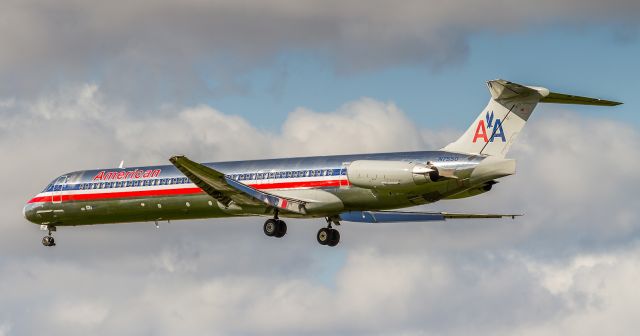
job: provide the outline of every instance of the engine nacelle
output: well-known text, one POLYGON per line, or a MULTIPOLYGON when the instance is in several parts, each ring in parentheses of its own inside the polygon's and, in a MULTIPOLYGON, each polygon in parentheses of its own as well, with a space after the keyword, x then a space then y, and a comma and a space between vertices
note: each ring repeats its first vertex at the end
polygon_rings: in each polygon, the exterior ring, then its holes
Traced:
POLYGON ((366 160, 359 160, 351 163, 347 168, 347 177, 351 185, 369 189, 380 189, 399 190, 408 189, 437 180, 439 176, 437 169, 420 163, 400 161, 366 160))
POLYGON ((489 181, 484 184, 480 186, 465 190, 459 193, 447 197, 444 199, 458 199, 476 196, 489 191, 492 189, 492 186, 499 182, 491 180, 493 181, 489 181))

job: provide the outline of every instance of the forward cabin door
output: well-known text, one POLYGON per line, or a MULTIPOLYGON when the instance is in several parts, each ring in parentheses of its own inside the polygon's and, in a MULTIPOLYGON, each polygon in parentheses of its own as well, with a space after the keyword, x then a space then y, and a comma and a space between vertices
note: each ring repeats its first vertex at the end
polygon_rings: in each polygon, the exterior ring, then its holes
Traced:
POLYGON ((52 196, 52 203, 61 203, 62 201, 62 193, 67 182, 68 176, 65 175, 58 178, 54 184, 52 193, 51 198, 52 196))
POLYGON ((338 178, 339 178, 340 188, 345 188, 349 186, 348 178, 346 174, 350 162, 343 162, 342 165, 338 178))

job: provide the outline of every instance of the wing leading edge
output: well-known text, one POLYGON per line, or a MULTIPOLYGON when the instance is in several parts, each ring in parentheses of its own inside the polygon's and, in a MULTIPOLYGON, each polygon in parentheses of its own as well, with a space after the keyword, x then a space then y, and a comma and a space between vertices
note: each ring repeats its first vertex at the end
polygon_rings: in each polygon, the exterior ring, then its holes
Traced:
POLYGON ((224 174, 216 170, 193 161, 184 156, 174 156, 168 160, 194 183, 204 191, 222 204, 227 207, 234 203, 239 206, 246 205, 266 205, 275 208, 300 214, 306 214, 305 202, 300 200, 278 196, 264 192, 239 182, 228 177, 224 174))

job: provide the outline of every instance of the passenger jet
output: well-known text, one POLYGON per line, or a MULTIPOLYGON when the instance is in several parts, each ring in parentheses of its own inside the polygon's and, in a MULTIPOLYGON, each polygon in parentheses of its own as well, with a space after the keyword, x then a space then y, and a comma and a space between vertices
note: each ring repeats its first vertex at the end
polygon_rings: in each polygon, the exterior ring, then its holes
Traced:
POLYGON ((29 200, 23 211, 27 220, 40 225, 48 234, 42 240, 43 246, 56 246, 52 233, 57 227, 114 223, 155 222, 176 220, 242 216, 267 216, 262 229, 267 236, 281 238, 287 233, 287 226, 282 218, 325 218, 327 225, 317 232, 317 243, 335 247, 340 240, 340 233, 333 227, 343 222, 359 222, 374 223, 420 221, 442 221, 446 219, 513 217, 517 214, 498 214, 396 211, 399 209, 436 202, 443 199, 457 199, 471 197, 490 191, 498 179, 515 173, 515 160, 505 157, 510 147, 523 128, 538 103, 551 103, 613 106, 621 104, 617 102, 551 92, 546 88, 521 85, 503 80, 487 81, 491 97, 488 104, 462 136, 440 150, 408 152, 307 157, 208 163, 197 163, 182 155, 169 158, 171 165, 126 168, 122 167, 71 172, 55 178, 43 191, 29 200))

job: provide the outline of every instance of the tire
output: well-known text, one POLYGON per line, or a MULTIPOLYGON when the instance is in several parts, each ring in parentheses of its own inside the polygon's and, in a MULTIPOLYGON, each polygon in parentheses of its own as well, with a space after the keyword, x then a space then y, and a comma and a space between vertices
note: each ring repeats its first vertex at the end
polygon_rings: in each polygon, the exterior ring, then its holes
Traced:
POLYGON ((318 243, 322 245, 326 245, 330 242, 331 234, 330 229, 326 228, 322 228, 318 231, 317 235, 317 239, 318 243))
POLYGON ((273 219, 269 219, 267 220, 266 220, 263 226, 263 231, 266 235, 270 237, 274 236, 278 233, 278 229, 280 225, 278 225, 277 221, 273 219))
POLYGON ((329 243, 327 245, 332 247, 337 245, 339 243, 340 239, 340 234, 338 230, 334 229, 330 229, 331 236, 330 239, 329 243))
POLYGON ((276 220, 277 228, 276 234, 274 236, 278 238, 281 238, 285 235, 287 231, 287 226, 285 222, 281 220, 276 220))
POLYGON ((55 241, 53 237, 49 236, 46 236, 42 238, 42 243, 43 245, 48 247, 53 246, 55 246, 55 241))

